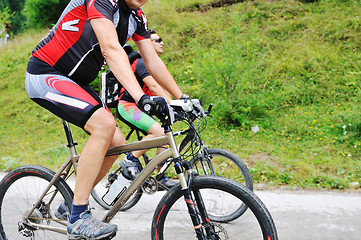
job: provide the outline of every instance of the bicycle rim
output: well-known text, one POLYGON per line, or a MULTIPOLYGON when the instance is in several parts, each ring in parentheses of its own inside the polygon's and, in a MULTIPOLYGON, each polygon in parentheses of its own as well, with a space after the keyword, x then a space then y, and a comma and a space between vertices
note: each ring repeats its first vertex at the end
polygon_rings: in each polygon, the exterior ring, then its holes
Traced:
MULTIPOLYGON (((245 239, 253 239, 276 240, 277 236, 276 229, 270 214, 261 201, 250 191, 240 184, 233 181, 215 176, 201 176, 194 179, 192 189, 196 189, 200 191, 207 211, 210 209, 221 214, 225 213, 235 205, 244 204, 249 208, 240 218, 229 223, 220 223, 212 222, 216 232, 218 232, 218 238, 213 238, 209 237, 208 239, 234 240, 245 239)), ((163 240, 169 240, 173 239, 182 240, 187 240, 196 239, 195 232, 179 186, 177 188, 171 189, 167 195, 163 198, 158 206, 153 219, 152 239, 163 240)), ((207 225, 204 222, 202 228, 207 225)))
MULTIPOLYGON (((199 171, 200 175, 207 175, 212 174, 223 177, 231 179, 245 185, 248 189, 253 190, 253 182, 252 177, 247 167, 243 161, 239 157, 232 153, 226 150, 217 148, 212 148, 208 149, 205 149, 205 156, 206 158, 203 164, 199 155, 195 160, 196 163, 195 168, 199 171), (206 169, 203 168, 206 167, 206 169)), ((194 165, 194 159, 193 162, 194 165)))
MULTIPOLYGON (((23 223, 37 223, 52 227, 59 227, 66 230, 66 220, 59 220, 55 215, 55 213, 61 203, 65 201, 69 207, 72 202, 73 193, 63 180, 57 180, 43 200, 43 204, 35 209, 29 222, 23 222, 24 215, 30 210, 49 183, 54 174, 51 170, 38 166, 25 166, 16 169, 11 172, 1 181, 0 188, 0 214, 1 231, 4 239, 12 240, 15 239, 42 239, 46 240, 57 239, 64 239, 65 235, 59 233, 37 229, 24 228, 18 226, 27 226, 23 223), (58 191, 53 200, 48 204, 55 191, 58 191), (24 234, 31 234, 32 238, 24 236, 24 234), (23 229, 22 234, 18 231, 23 229)), ((67 210, 70 212, 70 206, 67 210)))
MULTIPOLYGON (((252 177, 247 167, 240 158, 235 155, 227 150, 215 148, 205 149, 205 156, 204 160, 200 157, 193 160, 192 164, 196 163, 194 167, 200 175, 206 175, 213 174, 219 176, 225 177, 233 180, 246 186, 249 190, 253 191, 253 184, 252 177)), ((209 218, 214 221, 221 222, 230 222, 239 217, 247 210, 247 206, 245 204, 241 204, 238 208, 232 208, 232 211, 228 211, 221 215, 217 213, 215 215, 212 211, 212 209, 209 210, 209 218)))

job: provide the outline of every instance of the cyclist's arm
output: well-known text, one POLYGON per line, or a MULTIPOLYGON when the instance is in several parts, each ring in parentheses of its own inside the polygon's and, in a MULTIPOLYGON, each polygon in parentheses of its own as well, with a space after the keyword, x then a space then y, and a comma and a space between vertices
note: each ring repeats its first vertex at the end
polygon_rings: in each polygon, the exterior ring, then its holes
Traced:
POLYGON ((97 37, 103 55, 113 74, 137 102, 144 93, 134 75, 129 63, 128 57, 127 55, 118 41, 118 37, 113 22, 105 18, 98 18, 90 20, 93 29, 97 37))
POLYGON ((135 43, 143 58, 147 69, 153 78, 166 90, 173 96, 177 99, 181 98, 183 94, 171 75, 163 62, 156 53, 150 39, 143 39, 145 40, 136 41, 135 43))
POLYGON ((149 75, 144 78, 143 77, 143 82, 147 85, 150 91, 156 96, 160 96, 165 97, 169 104, 172 99, 168 92, 163 89, 155 80, 152 76, 149 75))

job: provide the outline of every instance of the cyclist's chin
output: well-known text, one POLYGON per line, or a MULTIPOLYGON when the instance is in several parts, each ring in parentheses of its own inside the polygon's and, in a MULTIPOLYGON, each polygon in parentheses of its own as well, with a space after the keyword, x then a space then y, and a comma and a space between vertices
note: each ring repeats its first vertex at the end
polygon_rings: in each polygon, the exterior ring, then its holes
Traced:
POLYGON ((137 9, 144 5, 148 0, 125 0, 125 1, 129 8, 133 9, 137 9))

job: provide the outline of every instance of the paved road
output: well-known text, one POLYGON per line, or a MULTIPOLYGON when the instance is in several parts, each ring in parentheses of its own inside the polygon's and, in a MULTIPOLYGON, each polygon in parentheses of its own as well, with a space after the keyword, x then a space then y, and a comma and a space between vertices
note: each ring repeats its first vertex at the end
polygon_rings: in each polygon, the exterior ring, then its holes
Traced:
MULTIPOLYGON (((259 190, 255 192, 265 204, 273 217, 276 224, 280 240, 357 240, 361 239, 360 233, 361 227, 361 193, 341 192, 292 191, 282 190, 263 191, 259 190)), ((117 235, 114 239, 119 240, 145 240, 150 239, 150 229, 153 212, 163 193, 162 191, 152 195, 143 195, 139 203, 133 208, 125 212, 118 213, 112 222, 117 224, 119 228, 117 235)), ((91 207, 95 207, 94 215, 100 219, 104 216, 105 211, 91 199, 91 207)), ((0 172, 0 179, 4 176, 0 172)))
POLYGON ((271 213, 277 226, 279 234, 279 239, 284 240, 294 239, 307 240, 352 240, 361 239, 360 233, 361 227, 361 194, 351 193, 323 192, 291 191, 263 191, 256 193, 267 206, 271 213))
MULTIPOLYGON (((271 213, 276 224, 280 240, 357 240, 361 239, 360 233, 361 227, 361 193, 320 192, 275 190, 273 191, 256 191, 256 193, 265 204, 271 213)), ((119 213, 114 221, 119 227, 119 231, 116 239, 127 239, 140 240, 149 239, 150 233, 150 227, 153 211, 155 209, 157 201, 161 196, 159 193, 154 195, 145 195, 135 207, 124 213, 119 213), (141 225, 141 231, 138 229, 141 225)), ((95 211, 97 215, 101 215, 103 211, 97 207, 95 211)))

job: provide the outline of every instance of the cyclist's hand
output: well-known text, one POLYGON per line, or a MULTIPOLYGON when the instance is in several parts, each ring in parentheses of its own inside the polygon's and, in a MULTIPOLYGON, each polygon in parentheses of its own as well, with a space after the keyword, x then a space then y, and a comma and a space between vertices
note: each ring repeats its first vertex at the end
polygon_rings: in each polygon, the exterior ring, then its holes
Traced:
POLYGON ((179 99, 182 100, 186 100, 190 99, 188 95, 186 94, 182 94, 181 98, 179 99))
POLYGON ((138 103, 137 101, 137 106, 143 111, 151 115, 155 115, 159 118, 164 118, 164 117, 169 115, 169 111, 168 104, 165 98, 163 97, 152 96, 152 97, 145 94, 139 99, 138 103))
POLYGON ((190 100, 192 101, 194 108, 195 111, 202 117, 204 117, 206 114, 204 109, 203 108, 199 99, 194 99, 190 100))

